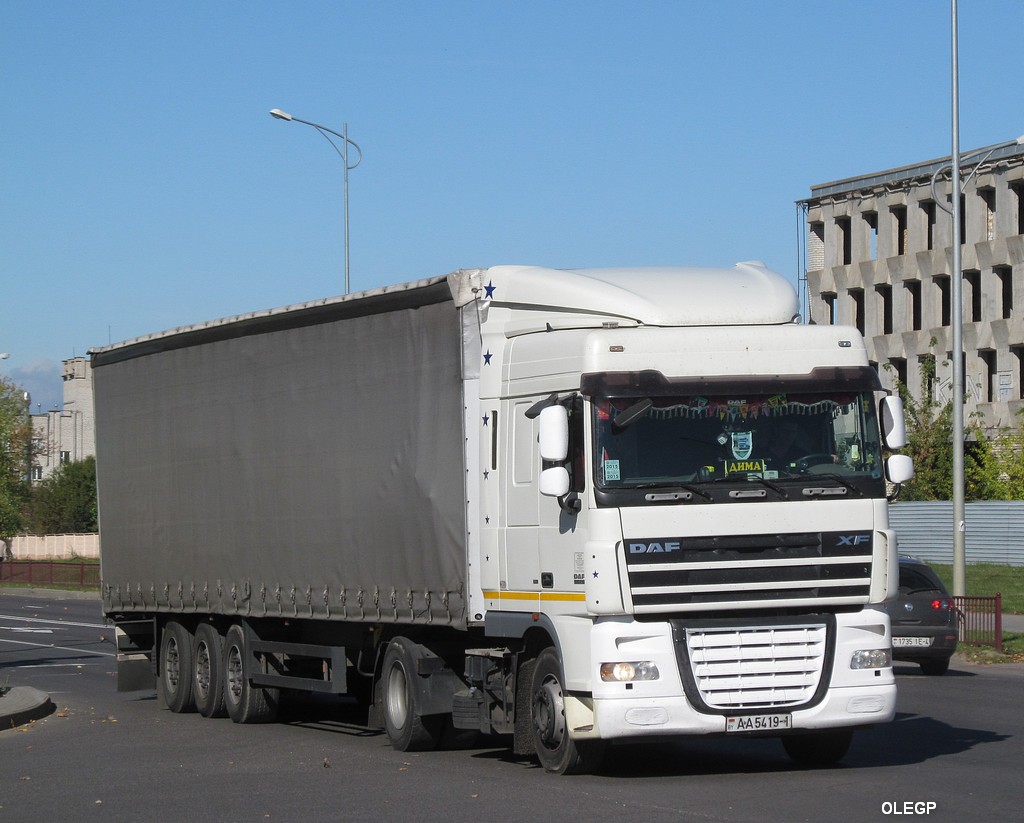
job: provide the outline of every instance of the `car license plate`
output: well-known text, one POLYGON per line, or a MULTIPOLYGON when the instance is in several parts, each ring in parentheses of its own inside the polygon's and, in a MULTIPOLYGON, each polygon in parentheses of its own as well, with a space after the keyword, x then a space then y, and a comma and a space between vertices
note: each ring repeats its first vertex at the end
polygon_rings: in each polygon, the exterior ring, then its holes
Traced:
POLYGON ((791 728, 791 716, 787 714, 761 714, 763 715, 732 716, 726 717, 726 732, 746 732, 779 730, 791 728))
POLYGON ((928 637, 893 637, 892 642, 893 647, 929 647, 932 643, 932 638, 928 637))

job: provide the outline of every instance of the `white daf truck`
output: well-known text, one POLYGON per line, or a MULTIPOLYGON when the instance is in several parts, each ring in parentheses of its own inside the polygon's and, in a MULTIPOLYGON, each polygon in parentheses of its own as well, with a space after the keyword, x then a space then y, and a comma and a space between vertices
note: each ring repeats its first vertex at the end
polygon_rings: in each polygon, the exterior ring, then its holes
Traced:
POLYGON ((897 589, 897 546, 887 518, 887 491, 911 477, 899 401, 883 392, 854 328, 800 325, 793 287, 759 263, 728 268, 554 269, 500 266, 177 329, 93 350, 104 611, 117 627, 120 688, 154 685, 170 709, 245 722, 268 722, 291 690, 356 695, 398 750, 424 749, 480 732, 509 734, 516 753, 533 755, 552 773, 585 772, 598 766, 607 741, 691 735, 776 735, 798 763, 831 763, 845 755, 854 729, 891 720, 896 706, 889 620, 879 605, 897 589))

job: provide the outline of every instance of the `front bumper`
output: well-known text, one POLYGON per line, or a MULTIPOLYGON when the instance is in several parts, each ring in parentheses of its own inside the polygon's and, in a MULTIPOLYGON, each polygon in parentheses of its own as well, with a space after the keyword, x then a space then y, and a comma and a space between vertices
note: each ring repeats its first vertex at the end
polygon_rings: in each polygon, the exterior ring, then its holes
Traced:
MULTIPOLYGON (((895 715, 896 687, 892 667, 856 670, 849 667, 853 652, 866 649, 889 649, 889 628, 886 614, 870 607, 856 613, 824 616, 821 622, 827 623, 828 647, 815 664, 819 667, 814 683, 802 690, 776 690, 772 703, 759 703, 767 683, 776 676, 767 663, 756 674, 756 687, 747 691, 738 686, 735 694, 715 694, 713 706, 707 689, 695 685, 703 675, 701 664, 689 661, 689 654, 680 654, 680 628, 669 623, 640 623, 628 620, 597 621, 592 638, 592 661, 596 668, 603 662, 619 660, 642 660, 654 662, 661 675, 656 681, 628 683, 593 681, 592 699, 586 701, 588 712, 575 713, 570 724, 576 737, 627 738, 657 735, 674 736, 726 733, 729 716, 789 715, 789 729, 794 731, 871 725, 891 721, 895 715)), ((750 627, 759 643, 767 625, 757 620, 748 628, 739 619, 735 626, 740 634, 750 627)), ((790 678, 791 661, 779 655, 778 679, 790 678)), ((780 620, 790 628, 796 621, 780 620)))

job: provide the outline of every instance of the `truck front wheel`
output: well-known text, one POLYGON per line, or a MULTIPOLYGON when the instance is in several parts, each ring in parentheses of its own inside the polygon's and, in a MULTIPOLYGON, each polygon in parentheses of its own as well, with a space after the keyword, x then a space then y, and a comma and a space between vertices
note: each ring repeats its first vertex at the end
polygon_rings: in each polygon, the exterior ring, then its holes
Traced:
POLYGON ((414 643, 403 637, 397 637, 390 642, 385 653, 379 688, 385 728, 393 747, 399 751, 421 751, 434 749, 438 745, 444 721, 444 715, 421 715, 418 695, 413 678, 417 677, 416 670, 416 656, 413 651, 414 643))
POLYGON ((560 661, 554 649, 548 646, 539 654, 533 668, 531 688, 531 709, 536 754, 540 763, 547 771, 559 774, 584 774, 592 772, 599 766, 604 754, 604 741, 573 741, 566 724, 565 699, 560 661))
POLYGON ((788 735, 781 738, 785 751, 796 764, 807 767, 829 766, 839 762, 846 754, 851 744, 853 735, 852 729, 845 728, 813 732, 804 734, 788 735))
POLYGON ((253 685, 249 680, 246 673, 246 662, 252 654, 248 647, 242 625, 236 624, 229 629, 225 639, 223 652, 224 700, 228 715, 235 723, 268 723, 276 719, 279 702, 279 690, 275 688, 263 688, 253 685))
POLYGON ((161 638, 159 655, 159 675, 158 686, 162 700, 171 711, 177 713, 191 712, 195 710, 192 683, 192 637, 190 632, 181 624, 176 621, 168 621, 164 626, 161 638))

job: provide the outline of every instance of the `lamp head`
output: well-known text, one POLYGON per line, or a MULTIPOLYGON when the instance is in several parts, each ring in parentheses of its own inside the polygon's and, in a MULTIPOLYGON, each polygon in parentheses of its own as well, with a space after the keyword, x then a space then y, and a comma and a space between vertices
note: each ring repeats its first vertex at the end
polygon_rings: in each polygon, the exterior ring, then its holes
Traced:
POLYGON ((273 118, 289 121, 293 119, 290 114, 279 109, 272 109, 269 113, 273 118))

